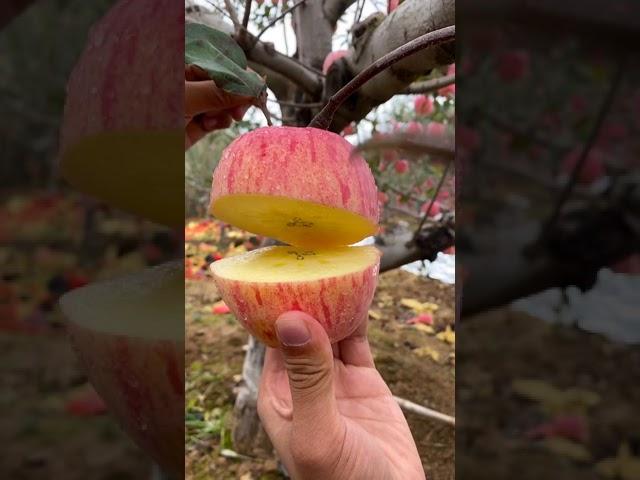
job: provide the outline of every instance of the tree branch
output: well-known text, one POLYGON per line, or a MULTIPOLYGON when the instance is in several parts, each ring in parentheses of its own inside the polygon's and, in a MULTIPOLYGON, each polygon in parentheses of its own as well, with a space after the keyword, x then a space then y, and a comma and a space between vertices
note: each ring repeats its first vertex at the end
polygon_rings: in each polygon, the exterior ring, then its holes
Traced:
POLYGON ((265 32, 279 21, 285 17, 286 15, 305 3, 307 0, 300 0, 295 4, 291 7, 285 10, 260 31, 256 37, 255 36, 255 41, 258 41, 265 32))
POLYGON ((246 30, 247 28, 250 16, 252 0, 246 0, 244 10, 242 22, 242 27, 246 30))
POLYGON ((424 81, 413 83, 403 91, 404 94, 422 94, 431 93, 454 83, 455 83, 455 74, 452 74, 424 81))
POLYGON ((324 0, 324 12, 325 16, 332 25, 335 25, 344 13, 356 0, 324 0))
POLYGON ((287 78, 312 96, 317 97, 322 90, 322 77, 312 69, 291 58, 276 51, 273 47, 261 42, 253 43, 253 37, 248 35, 247 44, 243 42, 239 42, 249 60, 262 65, 273 71, 278 73, 287 78))
POLYGON ((341 89, 329 99, 328 103, 323 109, 312 121, 308 126, 323 129, 328 129, 338 108, 354 93, 368 81, 376 75, 403 59, 415 53, 428 47, 435 46, 455 40, 455 24, 436 31, 425 34, 411 41, 389 53, 371 64, 357 75, 341 89))
POLYGON ((236 31, 240 31, 241 24, 236 11, 230 0, 224 0, 225 6, 229 14, 231 20, 234 25, 234 27, 236 31))
POLYGON ((413 240, 414 241, 417 239, 419 234, 429 215, 437 197, 443 185, 449 170, 453 162, 448 161, 436 187, 436 189, 420 222, 415 232, 413 240))

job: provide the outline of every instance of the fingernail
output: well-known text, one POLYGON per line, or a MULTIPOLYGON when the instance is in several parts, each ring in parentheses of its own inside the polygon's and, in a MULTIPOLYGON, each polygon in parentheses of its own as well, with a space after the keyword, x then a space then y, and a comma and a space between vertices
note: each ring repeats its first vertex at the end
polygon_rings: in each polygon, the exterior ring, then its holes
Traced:
POLYGON ((276 322, 276 330, 279 341, 285 346, 294 347, 299 347, 308 343, 311 337, 310 333, 304 321, 301 319, 294 316, 281 316, 276 322))

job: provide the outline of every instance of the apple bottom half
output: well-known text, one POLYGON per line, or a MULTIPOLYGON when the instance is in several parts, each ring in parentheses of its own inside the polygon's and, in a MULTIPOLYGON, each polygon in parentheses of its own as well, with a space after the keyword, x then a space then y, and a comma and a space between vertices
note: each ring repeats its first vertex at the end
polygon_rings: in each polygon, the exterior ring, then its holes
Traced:
POLYGON ((325 329, 332 344, 336 343, 352 334, 362 322, 366 321, 377 283, 379 265, 379 261, 362 270, 338 276, 315 280, 290 282, 253 282, 228 279, 214 274, 214 281, 222 298, 242 325, 253 335, 268 346, 274 347, 278 345, 275 329, 275 322, 282 313, 293 310, 305 312, 315 318, 325 329))
POLYGON ((151 457, 167 472, 181 479, 184 475, 184 345, 183 341, 146 339, 90 330, 68 321, 67 329, 73 345, 86 369, 90 381, 120 424, 137 445, 151 457))

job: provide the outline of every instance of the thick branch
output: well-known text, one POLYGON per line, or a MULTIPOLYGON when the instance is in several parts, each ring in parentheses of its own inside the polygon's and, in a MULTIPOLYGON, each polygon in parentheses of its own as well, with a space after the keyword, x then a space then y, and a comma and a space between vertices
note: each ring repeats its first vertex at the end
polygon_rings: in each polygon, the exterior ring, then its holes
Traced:
MULTIPOLYGON (((423 35, 455 24, 455 2, 451 0, 405 0, 393 13, 386 17, 380 15, 376 18, 364 19, 362 28, 354 28, 353 33, 354 43, 349 56, 345 57, 339 68, 332 68, 328 73, 328 77, 346 78, 342 85, 380 58, 410 41, 423 35)), ((350 122, 362 119, 375 107, 385 102, 395 95, 403 91, 413 82, 420 77, 430 73, 433 68, 450 64, 455 60, 454 43, 447 45, 432 46, 408 57, 370 80, 339 109, 331 127, 331 131, 339 131, 350 122)), ((327 97, 335 93, 338 89, 327 92, 327 97)))
MULTIPOLYGON (((268 44, 257 42, 254 46, 241 44, 249 60, 262 65, 275 72, 280 74, 296 84, 306 92, 313 96, 319 95, 322 90, 322 80, 319 74, 301 64, 294 59, 280 53, 268 44)), ((254 37, 249 35, 247 42, 252 45, 254 37)))
POLYGON ((324 0, 324 12, 325 16, 329 22, 334 26, 344 13, 356 0, 324 0))
POLYGON ((338 108, 352 95, 365 84, 379 74, 395 64, 415 53, 430 47, 453 41, 455 38, 455 26, 452 25, 436 31, 427 33, 401 46, 385 55, 381 58, 375 61, 357 75, 341 89, 329 99, 328 103, 325 107, 313 120, 309 125, 318 128, 327 129, 333 120, 333 117, 338 108))
POLYGON ((384 245, 377 246, 382 253, 380 272, 388 271, 418 260, 427 260, 432 261, 436 259, 438 252, 442 251, 449 247, 453 246, 455 242, 455 238, 452 221, 448 220, 440 223, 426 226, 415 241, 416 242, 412 242, 413 236, 412 232, 407 232, 394 238, 391 242, 384 245))
POLYGON ((424 81, 413 83, 407 87, 403 93, 408 94, 424 94, 433 92, 452 84, 455 83, 455 74, 452 74, 424 81))

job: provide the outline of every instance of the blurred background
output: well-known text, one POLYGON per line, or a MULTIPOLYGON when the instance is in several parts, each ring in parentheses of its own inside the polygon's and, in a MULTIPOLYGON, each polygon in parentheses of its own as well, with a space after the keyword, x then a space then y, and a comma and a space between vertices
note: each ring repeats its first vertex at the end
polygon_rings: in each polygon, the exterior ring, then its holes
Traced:
POLYGON ((174 253, 182 242, 176 235, 151 223, 117 211, 97 201, 76 193, 61 180, 56 171, 60 128, 68 77, 85 45, 89 29, 116 2, 110 1, 36 0, 5 2, 0 9, 0 179, 0 349, 2 356, 0 368, 0 478, 18 478, 139 479, 151 476, 151 463, 123 433, 108 414, 107 408, 91 387, 72 350, 62 326, 63 319, 57 305, 58 298, 65 293, 95 280, 105 279, 164 261, 174 253))

